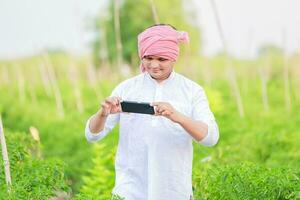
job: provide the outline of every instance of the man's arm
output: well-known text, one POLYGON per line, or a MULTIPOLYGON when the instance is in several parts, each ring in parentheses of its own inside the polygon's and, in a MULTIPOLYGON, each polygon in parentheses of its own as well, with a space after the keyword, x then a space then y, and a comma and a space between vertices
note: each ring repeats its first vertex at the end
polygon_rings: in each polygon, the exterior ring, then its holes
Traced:
POLYGON ((189 134, 198 142, 206 146, 213 146, 217 143, 219 136, 218 129, 216 124, 215 121, 206 121, 204 122, 192 119, 179 112, 175 109, 173 108, 171 104, 164 102, 155 102, 151 104, 156 107, 155 108, 155 115, 159 116, 163 116, 167 118, 176 123, 180 124, 187 132, 189 134))
POLYGON ((89 119, 86 126, 85 133, 87 140, 91 142, 94 142, 103 138, 104 138, 107 133, 113 128, 119 117, 118 113, 121 112, 120 100, 122 100, 118 97, 108 97, 101 105, 101 110, 100 110, 89 119))
POLYGON ((207 136, 208 132, 208 125, 205 123, 198 121, 192 119, 180 113, 177 113, 178 116, 175 118, 177 119, 176 123, 180 124, 195 140, 199 142, 207 136))
POLYGON ((96 134, 103 130, 104 128, 105 123, 107 118, 107 115, 100 114, 103 112, 101 111, 100 111, 98 112, 90 119, 89 128, 91 133, 96 134))
POLYGON ((113 114, 121 112, 121 107, 120 103, 121 99, 120 97, 110 97, 106 99, 105 100, 102 104, 101 102, 101 110, 99 111, 91 118, 89 127, 91 132, 95 134, 103 130, 107 117, 109 114, 113 114))

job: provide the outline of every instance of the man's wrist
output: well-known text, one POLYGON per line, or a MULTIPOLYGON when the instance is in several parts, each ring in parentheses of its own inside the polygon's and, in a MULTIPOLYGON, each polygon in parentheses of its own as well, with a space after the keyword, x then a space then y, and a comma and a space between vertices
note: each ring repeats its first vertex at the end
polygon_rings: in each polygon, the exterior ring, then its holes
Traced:
POLYGON ((183 123, 184 119, 185 116, 179 112, 178 113, 177 111, 176 116, 174 121, 176 121, 174 122, 180 124, 181 125, 183 123))
POLYGON ((96 115, 97 115, 98 118, 107 118, 109 114, 104 114, 102 110, 101 110, 99 111, 98 111, 96 115))

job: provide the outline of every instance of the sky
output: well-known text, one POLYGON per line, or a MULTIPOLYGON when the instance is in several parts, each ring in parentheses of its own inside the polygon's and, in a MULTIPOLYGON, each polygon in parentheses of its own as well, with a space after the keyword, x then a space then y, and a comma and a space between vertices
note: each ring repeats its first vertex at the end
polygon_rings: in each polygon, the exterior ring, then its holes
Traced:
MULTIPOLYGON (((88 29, 88 23, 104 6, 104 0, 0 0, 0 59, 12 59, 31 55, 36 53, 45 48, 61 48, 73 53, 84 53, 89 51, 89 43, 95 35, 88 29)), ((269 43, 275 44, 284 48, 289 54, 300 50, 300 16, 299 12, 300 4, 300 0, 215 0, 217 6, 229 53, 237 57, 246 58, 255 57, 257 50, 263 45, 269 43)), ((202 48, 205 55, 214 55, 223 49, 216 23, 211 4, 211 0, 193 0, 197 9, 198 22, 201 27, 203 44, 202 48)))
MULTIPOLYGON (((261 46, 270 43, 283 47, 286 53, 292 53, 296 51, 300 51, 300 11, 299 13, 300 4, 300 0, 215 0, 228 50, 232 55, 240 57, 254 57, 261 46)), ((195 0, 199 9, 199 16, 203 34, 204 52, 207 54, 214 54, 222 49, 222 45, 216 23, 211 4, 211 0, 195 0)))

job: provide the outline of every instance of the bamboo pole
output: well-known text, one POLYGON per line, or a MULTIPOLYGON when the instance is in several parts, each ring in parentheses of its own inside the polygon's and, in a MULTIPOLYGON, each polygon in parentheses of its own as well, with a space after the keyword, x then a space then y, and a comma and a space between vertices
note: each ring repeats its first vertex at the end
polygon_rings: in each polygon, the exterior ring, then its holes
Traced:
POLYGON ((229 78, 229 82, 234 95, 236 100, 236 102, 238 109, 239 114, 242 119, 245 115, 243 103, 238 84, 235 71, 233 67, 233 63, 229 56, 226 41, 223 32, 220 19, 218 13, 217 7, 215 2, 216 1, 212 0, 210 1, 213 9, 213 11, 218 29, 219 35, 221 39, 222 43, 226 58, 226 66, 229 78))
POLYGON ((1 115, 0 113, 0 136, 2 152, 3 159, 4 163, 4 167, 5 177, 6 183, 8 187, 8 192, 10 192, 11 182, 10 166, 8 154, 7 149, 6 142, 5 138, 3 125, 1 115))
POLYGON ((84 107, 82 101, 80 89, 78 84, 79 76, 76 66, 75 62, 74 62, 72 57, 70 57, 70 61, 71 61, 69 69, 69 75, 72 85, 75 98, 76 102, 76 106, 79 113, 83 113, 84 109, 84 107))
POLYGON ((102 35, 101 39, 102 43, 101 42, 102 46, 101 44, 102 54, 101 54, 102 56, 101 63, 102 67, 108 67, 110 68, 109 56, 108 45, 107 38, 107 34, 105 26, 103 24, 102 29, 102 35))
POLYGON ((295 99, 296 97, 297 101, 300 101, 300 79, 299 81, 300 73, 300 59, 298 59, 294 65, 294 69, 295 73, 293 73, 294 77, 295 87, 294 92, 295 90, 294 94, 295 92, 295 99))
POLYGON ((298 59, 297 59, 299 55, 297 57, 295 56, 291 57, 290 60, 290 74, 291 84, 291 88, 292 92, 291 90, 292 95, 294 98, 295 102, 298 102, 299 98, 298 97, 298 80, 297 80, 299 76, 297 67, 300 65, 297 66, 298 59))
POLYGON ((54 93, 57 110, 60 117, 63 118, 64 116, 64 108, 61 93, 58 85, 56 76, 52 65, 47 54, 45 53, 42 55, 43 59, 43 60, 47 69, 47 72, 49 76, 51 85, 54 93))
POLYGON ((196 67, 192 66, 191 59, 192 61, 191 56, 191 48, 190 43, 187 43, 185 46, 184 51, 184 55, 183 60, 186 66, 187 66, 189 67, 185 67, 184 70, 189 70, 187 71, 193 74, 196 74, 195 68, 196 67))
POLYGON ((34 105, 36 105, 38 101, 37 102, 37 97, 35 88, 36 78, 36 72, 31 66, 31 69, 30 67, 25 75, 26 75, 26 81, 28 84, 28 89, 31 100, 34 105), (30 77, 30 78, 28 77, 29 75, 30 77), (27 74, 29 73, 30 75, 27 74))
POLYGON ((291 111, 292 104, 290 90, 290 85, 289 70, 287 58, 285 56, 284 61, 283 77, 284 79, 284 91, 285 101, 285 105, 286 111, 291 111))
POLYGON ((37 99, 34 86, 33 84, 29 84, 28 86, 29 92, 30 97, 33 104, 36 105, 37 103, 37 99))
MULTIPOLYGON (((294 67, 295 73, 293 73, 295 78, 294 81, 295 79, 295 96, 298 102, 299 100, 300 102, 300 79, 299 81, 300 73, 300 56, 298 56, 294 65, 294 67)), ((298 55, 300 55, 300 39, 298 42, 298 55)))
POLYGON ((287 112, 291 111, 292 104, 291 100, 290 87, 289 70, 289 64, 288 60, 285 45, 286 47, 286 38, 285 31, 282 32, 283 46, 283 76, 284 84, 284 88, 285 106, 287 112))
POLYGON ((209 60, 210 59, 207 58, 203 59, 204 64, 203 62, 203 64, 202 73, 204 81, 204 84, 209 87, 211 87, 212 83, 211 85, 212 81, 212 74, 209 62, 209 60))
POLYGON ((121 38, 120 25, 119 8, 119 0, 114 0, 114 19, 115 37, 116 41, 117 55, 117 68, 120 69, 123 61, 122 60, 122 45, 121 38))
POLYGON ((149 0, 151 8, 152 14, 155 24, 159 24, 159 19, 156 8, 154 1, 155 0, 149 0))
POLYGON ((271 59, 270 54, 271 53, 267 52, 267 56, 264 60, 264 61, 263 65, 259 68, 257 68, 257 71, 259 76, 261 88, 261 95, 263 107, 265 112, 269 112, 270 108, 269 102, 268 91, 268 81, 269 77, 268 70, 271 66, 271 59))
POLYGON ((39 66, 39 70, 41 79, 43 84, 43 87, 47 96, 49 97, 52 96, 51 85, 49 76, 47 72, 47 70, 45 64, 46 63, 41 63, 39 66))
POLYGON ((18 89, 19 99, 20 103, 24 103, 26 100, 25 84, 25 82, 23 74, 22 68, 19 67, 21 66, 15 66, 15 68, 17 75, 18 89))
POLYGON ((87 80, 90 86, 92 86, 96 84, 97 84, 98 80, 98 77, 97 76, 95 67, 91 60, 90 56, 88 56, 86 66, 86 72, 87 80))
POLYGON ((8 85, 10 81, 9 73, 7 67, 8 66, 3 66, 1 71, 2 77, 2 82, 3 84, 8 85))
MULTIPOLYGON (((247 62, 246 66, 247 64, 246 70, 242 70, 241 73, 243 73, 241 82, 241 93, 248 94, 249 90, 249 85, 253 80, 256 81, 257 76, 257 70, 252 71, 253 67, 248 68, 248 66, 252 66, 252 63, 248 64, 247 62), (252 74, 254 75, 252 78, 252 74)), ((246 48, 249 52, 249 56, 250 55, 253 39, 253 32, 251 28, 248 28, 247 33, 247 37, 246 48)))
POLYGON ((263 69, 259 69, 258 72, 259 70, 259 74, 261 81, 261 91, 262 99, 264 110, 264 111, 268 112, 269 110, 269 101, 267 89, 267 82, 266 71, 263 69))
POLYGON ((90 86, 93 90, 95 94, 98 101, 99 103, 102 97, 99 90, 97 86, 98 82, 97 71, 95 68, 94 64, 91 61, 90 57, 88 57, 87 67, 86 68, 88 81, 90 86))

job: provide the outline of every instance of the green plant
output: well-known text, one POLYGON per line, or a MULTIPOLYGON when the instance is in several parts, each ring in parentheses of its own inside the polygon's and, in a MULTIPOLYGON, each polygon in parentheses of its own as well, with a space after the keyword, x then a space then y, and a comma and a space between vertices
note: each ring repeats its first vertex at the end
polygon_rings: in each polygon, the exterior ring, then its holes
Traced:
POLYGON ((6 134, 6 138, 9 155, 11 169, 12 183, 10 187, 10 192, 8 192, 8 188, 5 182, 4 176, 3 163, 1 158, 0 179, 0 199, 14 200, 23 199, 48 199, 55 194, 56 191, 69 191, 69 187, 66 181, 64 174, 64 165, 61 161, 52 159, 46 160, 41 160, 36 158, 30 154, 30 149, 36 145, 34 141, 26 133, 22 133, 7 131, 6 134))
POLYGON ((206 170, 201 172, 196 180, 197 196, 198 199, 244 199, 293 199, 300 198, 300 171, 283 168, 268 168, 252 163, 242 163, 238 164, 226 165, 221 166, 215 165, 206 170))

